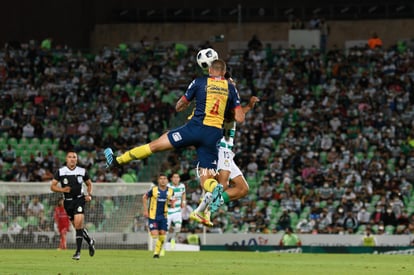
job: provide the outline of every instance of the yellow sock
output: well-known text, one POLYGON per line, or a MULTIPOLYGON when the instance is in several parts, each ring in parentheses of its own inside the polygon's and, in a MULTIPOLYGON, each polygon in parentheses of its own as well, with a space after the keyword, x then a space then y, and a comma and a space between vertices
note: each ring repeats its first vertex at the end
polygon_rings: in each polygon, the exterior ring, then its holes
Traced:
POLYGON ((158 239, 156 243, 154 254, 158 254, 159 255, 161 251, 161 249, 163 246, 166 236, 167 235, 160 235, 159 234, 158 239))
POLYGON ((116 159, 119 164, 123 164, 128 163, 133 160, 142 159, 149 157, 152 153, 149 144, 145 144, 134 148, 117 157, 116 159))
POLYGON ((209 179, 205 180, 205 181, 203 185, 204 190, 208 192, 212 193, 215 187, 217 186, 218 182, 214 179, 209 179))

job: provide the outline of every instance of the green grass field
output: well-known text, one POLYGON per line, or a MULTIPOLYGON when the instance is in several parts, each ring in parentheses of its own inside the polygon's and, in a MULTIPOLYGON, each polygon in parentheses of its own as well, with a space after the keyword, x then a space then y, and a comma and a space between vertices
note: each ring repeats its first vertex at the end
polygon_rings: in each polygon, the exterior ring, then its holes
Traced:
POLYGON ((205 274, 253 274, 257 275, 274 274, 349 274, 353 275, 364 274, 388 275, 393 274, 414 274, 414 262, 411 255, 334 254, 286 254, 266 252, 225 252, 221 251, 183 252, 167 252, 165 256, 154 260, 150 251, 134 250, 97 250, 94 257, 89 257, 87 249, 83 251, 80 262, 71 259, 73 251, 5 249, 0 250, 0 274, 96 274, 205 274))

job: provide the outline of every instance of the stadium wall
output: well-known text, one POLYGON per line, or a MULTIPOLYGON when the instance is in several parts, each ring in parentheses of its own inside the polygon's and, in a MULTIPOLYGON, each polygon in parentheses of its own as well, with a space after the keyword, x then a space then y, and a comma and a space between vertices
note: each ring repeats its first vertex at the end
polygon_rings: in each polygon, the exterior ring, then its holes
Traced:
MULTIPOLYGON (((151 43, 155 37, 159 38, 161 42, 170 41, 181 42, 190 41, 192 42, 197 41, 201 44, 208 40, 217 50, 223 54, 227 53, 230 45, 235 45, 235 41, 239 41, 238 45, 246 47, 248 42, 254 33, 263 41, 288 41, 289 29, 289 23, 278 22, 268 23, 245 23, 241 24, 233 23, 169 23, 159 24, 155 23, 135 24, 96 24, 91 34, 91 40, 90 44, 93 49, 99 49, 105 46, 115 47, 120 43, 129 43, 133 44, 138 43, 143 39, 151 43), (224 35, 224 40, 216 39, 222 34, 224 35)), ((336 45, 341 48, 345 46, 346 41, 351 40, 368 40, 372 33, 376 32, 383 41, 384 46, 388 47, 395 44, 399 39, 406 39, 410 40, 413 36, 411 28, 414 24, 414 19, 401 19, 397 20, 371 20, 349 21, 329 21, 330 33, 328 40, 328 48, 336 45)))
MULTIPOLYGON (((207 233, 201 237, 202 241, 202 245, 231 247, 242 250, 247 247, 262 246, 278 246, 283 233, 282 232, 275 234, 246 234, 242 233, 236 234, 225 233, 227 234, 207 233)), ((52 232, 35 232, 31 235, 23 234, 0 233, 0 247, 5 248, 56 248, 59 240, 57 233, 52 232)), ((125 233, 119 232, 115 233, 105 232, 97 232, 92 234, 100 248, 133 249, 146 249, 149 240, 148 233, 141 232, 139 233, 125 233)), ((356 235, 298 234, 303 246, 318 247, 354 247, 361 246, 362 242, 362 235, 356 235)), ((412 237, 408 235, 375 235, 377 247, 405 247, 410 245, 412 237)), ((68 236, 68 246, 76 244, 74 236, 68 236)))
POLYGON ((200 250, 207 251, 239 251, 262 252, 297 254, 304 253, 311 253, 315 254, 320 253, 355 254, 369 254, 408 255, 413 255, 414 251, 413 247, 409 246, 378 246, 374 247, 352 246, 351 247, 347 246, 328 247, 326 246, 309 246, 291 247, 272 246, 268 245, 264 246, 252 246, 240 247, 228 246, 208 245, 206 246, 201 246, 200 250))

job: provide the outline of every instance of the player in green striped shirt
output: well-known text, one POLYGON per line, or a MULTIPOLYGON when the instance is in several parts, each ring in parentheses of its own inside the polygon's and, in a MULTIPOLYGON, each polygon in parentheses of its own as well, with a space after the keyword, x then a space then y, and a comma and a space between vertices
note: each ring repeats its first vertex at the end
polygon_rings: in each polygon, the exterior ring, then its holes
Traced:
POLYGON ((180 182, 180 175, 177 173, 173 173, 168 184, 169 187, 173 189, 174 193, 174 207, 168 208, 168 231, 171 232, 171 227, 173 224, 173 236, 170 241, 172 250, 174 248, 176 239, 177 239, 178 235, 181 231, 182 221, 182 210, 186 205, 186 186, 180 182))

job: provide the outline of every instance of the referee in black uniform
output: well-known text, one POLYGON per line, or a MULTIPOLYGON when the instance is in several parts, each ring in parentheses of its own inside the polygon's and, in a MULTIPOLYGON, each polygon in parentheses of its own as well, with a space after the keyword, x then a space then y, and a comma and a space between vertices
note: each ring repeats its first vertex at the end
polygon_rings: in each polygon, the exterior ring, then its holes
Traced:
POLYGON ((57 170, 54 174, 51 184, 51 190, 54 192, 62 192, 64 196, 64 207, 76 231, 76 251, 72 258, 79 261, 83 238, 84 238, 89 246, 89 255, 94 257, 95 251, 95 240, 90 238, 87 231, 84 227, 84 214, 85 202, 88 202, 92 200, 92 182, 87 171, 84 168, 77 166, 77 154, 75 151, 69 150, 66 155, 66 165, 57 170), (84 193, 83 184, 84 182, 88 190, 86 194, 84 193), (58 185, 60 182, 60 188, 58 185))

